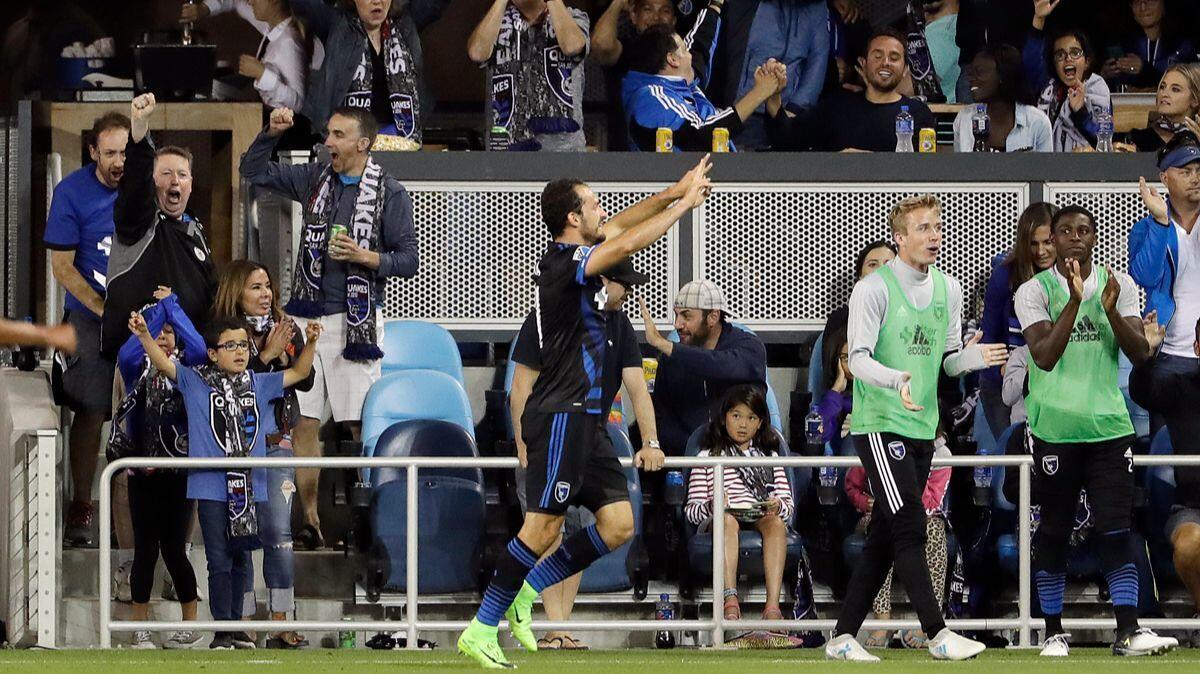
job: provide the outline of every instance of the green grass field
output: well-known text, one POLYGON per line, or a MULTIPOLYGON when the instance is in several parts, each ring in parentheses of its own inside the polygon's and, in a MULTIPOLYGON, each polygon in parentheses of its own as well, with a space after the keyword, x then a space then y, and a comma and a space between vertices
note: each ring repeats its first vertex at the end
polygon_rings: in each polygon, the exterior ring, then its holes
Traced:
MULTIPOLYGON (((1107 649, 1076 649, 1067 662, 1041 660, 1034 651, 989 651, 977 660, 960 663, 932 662, 926 653, 889 650, 880 665, 857 665, 825 662, 821 650, 729 651, 674 650, 670 651, 636 650, 527 654, 508 651, 519 672, 583 674, 587 673, 654 674, 683 671, 689 674, 758 674, 769 671, 869 671, 885 673, 913 672, 1014 673, 1024 669, 1027 674, 1047 672, 1126 672, 1141 668, 1155 673, 1200 672, 1200 651, 1183 650, 1159 658, 1121 659, 1111 656, 1107 649)), ((28 672, 32 674, 80 674, 99 672, 134 674, 241 671, 322 673, 327 672, 367 672, 402 669, 406 671, 478 671, 451 650, 417 652, 354 650, 318 650, 290 652, 260 650, 235 652, 96 650, 54 651, 0 651, 0 672, 28 672)))

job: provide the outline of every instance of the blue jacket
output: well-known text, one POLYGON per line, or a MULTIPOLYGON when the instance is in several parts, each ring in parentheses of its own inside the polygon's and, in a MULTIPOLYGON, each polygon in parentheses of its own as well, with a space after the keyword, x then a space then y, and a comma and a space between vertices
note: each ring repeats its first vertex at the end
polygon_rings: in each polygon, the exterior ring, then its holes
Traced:
MULTIPOLYGON (((999 343, 1014 348, 1026 345, 1014 307, 1014 291, 1010 288, 1011 268, 1003 263, 1010 253, 1006 252, 997 255, 992 261, 992 273, 986 285, 982 322, 983 342, 990 344, 999 343)), ((1002 383, 999 366, 984 370, 980 374, 981 382, 993 388, 999 388, 1002 383)))
POLYGON ((1157 311, 1157 320, 1162 326, 1169 324, 1175 310, 1173 291, 1179 253, 1177 236, 1173 220, 1167 225, 1159 224, 1150 214, 1132 226, 1127 242, 1130 274, 1136 283, 1146 291, 1146 312, 1157 311))
POLYGON ((658 128, 665 127, 673 130, 674 151, 709 151, 712 146, 712 131, 717 128, 726 128, 732 138, 742 127, 742 121, 733 108, 717 109, 709 100, 701 88, 699 76, 689 84, 681 78, 631 71, 625 75, 622 85, 622 98, 627 117, 632 150, 654 151, 655 147, 655 135, 658 128))

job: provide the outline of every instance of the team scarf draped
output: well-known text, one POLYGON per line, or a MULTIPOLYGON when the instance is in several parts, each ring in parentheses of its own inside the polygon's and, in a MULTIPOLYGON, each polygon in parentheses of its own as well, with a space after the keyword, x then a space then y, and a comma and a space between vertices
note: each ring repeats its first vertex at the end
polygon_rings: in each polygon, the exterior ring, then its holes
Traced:
MULTIPOLYGON (((330 225, 336 204, 333 194, 334 182, 340 179, 330 166, 326 166, 306 207, 304 218, 304 235, 298 255, 290 299, 285 309, 288 314, 309 318, 320 318, 324 313, 324 296, 322 284, 330 225)), ((377 343, 375 325, 375 298, 376 272, 362 265, 347 264, 345 279, 346 335, 343 356, 350 361, 369 361, 381 358, 383 354, 377 343)), ((362 248, 371 251, 378 249, 380 224, 385 201, 383 193, 386 173, 369 155, 366 167, 357 186, 352 221, 347 226, 347 233, 362 248)))
MULTIPOLYGON (((248 457, 261 430, 252 375, 248 370, 237 374, 229 374, 212 365, 202 365, 195 371, 216 394, 211 407, 211 425, 217 443, 229 457, 248 457)), ((248 550, 261 547, 250 469, 228 469, 226 475, 228 518, 228 536, 231 550, 248 550)))
MULTIPOLYGON (((141 373, 119 405, 114 417, 106 454, 109 461, 136 456, 165 457, 186 457, 188 453, 186 415, 181 394, 171 380, 157 371, 148 358, 144 355, 141 373)), ((180 356, 177 351, 173 356, 177 364, 180 356)))
MULTIPOLYGON (((754 495, 759 501, 767 501, 774 493, 774 472, 771 466, 752 465, 754 466, 738 466, 734 468, 748 491, 754 495)), ((762 457, 766 456, 762 451, 752 444, 747 449, 743 455, 735 446, 731 446, 719 454, 730 456, 741 456, 762 457)))
MULTIPOLYGON (((289 388, 284 390, 284 397, 275 402, 276 420, 279 433, 289 437, 300 415, 298 401, 294 389, 289 388)), ((253 362, 260 359, 261 350, 256 340, 260 338, 265 342, 277 323, 272 315, 254 316, 243 314, 250 333, 250 356, 253 362)), ((265 363, 267 371, 274 372, 286 369, 278 359, 269 363, 265 363)), ((289 355, 290 360, 295 358, 294 348, 290 344, 285 347, 285 353, 289 355)))
MULTIPOLYGON (((398 134, 421 144, 420 105, 417 72, 413 56, 399 28, 390 18, 381 25, 381 48, 385 67, 389 99, 388 103, 398 134)), ((363 54, 351 80, 350 88, 344 101, 345 105, 370 111, 372 106, 374 68, 369 38, 365 38, 363 54)), ((359 27, 365 35, 366 30, 356 16, 359 27)))
POLYGON ((563 54, 552 25, 547 16, 538 24, 529 24, 514 4, 509 4, 503 15, 491 64, 493 126, 508 129, 511 149, 538 149, 534 135, 571 133, 581 129, 574 115, 573 77, 583 77, 581 63, 563 54))

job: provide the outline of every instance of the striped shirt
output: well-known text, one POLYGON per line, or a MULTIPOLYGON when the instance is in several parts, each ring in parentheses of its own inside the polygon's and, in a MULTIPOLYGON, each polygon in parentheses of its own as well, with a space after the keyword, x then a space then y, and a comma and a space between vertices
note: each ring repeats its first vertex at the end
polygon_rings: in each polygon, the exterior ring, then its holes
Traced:
MULTIPOLYGON (((691 470, 689 479, 687 501, 685 505, 685 515, 688 521, 695 525, 699 525, 712 517, 713 509, 713 467, 699 467, 691 470)), ((724 488, 731 508, 748 508, 756 506, 760 499, 744 482, 741 471, 733 467, 724 467, 724 488)), ((772 484, 768 485, 781 503, 779 515, 784 522, 790 521, 794 507, 792 494, 785 470, 782 466, 767 467, 773 472, 772 484)), ((744 454, 748 456, 766 457, 761 451, 752 445, 744 454)), ((703 457, 712 455, 710 450, 704 449, 697 455, 703 457)))

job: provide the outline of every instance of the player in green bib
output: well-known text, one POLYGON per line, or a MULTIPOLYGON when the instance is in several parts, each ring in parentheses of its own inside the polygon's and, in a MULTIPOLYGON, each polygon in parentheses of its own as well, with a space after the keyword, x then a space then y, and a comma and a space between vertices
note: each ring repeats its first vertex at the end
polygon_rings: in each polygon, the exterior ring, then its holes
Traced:
POLYGON ((1057 251, 1057 264, 1020 286, 1013 303, 1030 351, 1027 404, 1028 442, 1034 458, 1033 495, 1041 510, 1041 520, 1033 541, 1033 572, 1046 627, 1042 656, 1065 657, 1069 651, 1069 636, 1062 628, 1062 608, 1070 538, 1080 489, 1087 489, 1093 509, 1097 546, 1118 626, 1112 653, 1126 656, 1164 653, 1178 645, 1176 640, 1139 627, 1137 620, 1138 577, 1129 540, 1134 489, 1132 450, 1135 435, 1118 381, 1118 349, 1136 365, 1151 357, 1139 312, 1139 294, 1131 278, 1093 264, 1096 229, 1095 219, 1087 209, 1072 205, 1057 212, 1051 223, 1051 236, 1057 251))
POLYGON ((875 500, 863 555, 854 572, 832 641, 827 644, 826 657, 837 660, 878 661, 854 638, 890 568, 904 585, 929 640, 928 649, 935 659, 960 660, 976 656, 985 646, 948 630, 934 594, 925 552, 927 517, 921 498, 930 470, 938 424, 937 384, 941 370, 954 377, 1003 363, 1008 352, 1004 345, 981 345, 977 337, 964 346, 961 333, 962 291, 959 282, 933 267, 942 244, 941 204, 931 194, 905 199, 894 207, 889 218, 899 257, 857 283, 850 299, 848 324, 849 366, 855 378, 850 430, 857 453, 865 467, 875 500))

